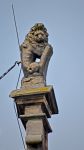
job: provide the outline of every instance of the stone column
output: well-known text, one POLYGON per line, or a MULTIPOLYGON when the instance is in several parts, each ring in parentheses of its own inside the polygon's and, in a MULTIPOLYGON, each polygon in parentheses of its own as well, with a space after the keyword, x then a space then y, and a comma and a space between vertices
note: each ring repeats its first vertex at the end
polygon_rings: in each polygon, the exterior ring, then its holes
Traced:
POLYGON ((48 150, 48 133, 52 132, 52 130, 48 121, 48 117, 49 118, 54 114, 58 114, 58 109, 55 96, 54 91, 52 86, 45 86, 45 87, 29 89, 21 89, 13 91, 10 93, 10 97, 14 98, 15 103, 16 103, 18 114, 18 116, 21 120, 26 131, 26 135, 25 140, 27 146, 27 150, 48 150))

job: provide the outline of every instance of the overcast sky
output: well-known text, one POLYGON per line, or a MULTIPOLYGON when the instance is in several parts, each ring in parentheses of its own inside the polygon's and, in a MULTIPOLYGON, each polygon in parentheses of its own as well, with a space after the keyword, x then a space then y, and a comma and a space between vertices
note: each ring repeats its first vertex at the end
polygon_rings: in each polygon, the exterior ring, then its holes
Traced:
MULTIPOLYGON (((47 85, 53 85, 56 97, 59 110, 59 115, 54 115, 49 121, 53 130, 53 131, 49 136, 49 150, 84 150, 84 0, 41 0, 43 1, 37 0, 0 0, 0 75, 2 75, 9 67, 13 65, 16 60, 20 60, 19 53, 14 23, 11 6, 13 1, 14 6, 20 42, 21 44, 23 41, 25 36, 33 25, 38 22, 42 22, 48 30, 49 36, 49 42, 53 47, 54 52, 49 65, 47 76, 47 85)), ((0 150, 24 150, 21 139, 14 110, 13 105, 13 100, 9 98, 9 93, 15 89, 20 67, 19 69, 18 65, 14 70, 9 73, 3 80, 0 80, 0 150)), ((24 130, 22 124, 21 127, 24 135, 24 130)))

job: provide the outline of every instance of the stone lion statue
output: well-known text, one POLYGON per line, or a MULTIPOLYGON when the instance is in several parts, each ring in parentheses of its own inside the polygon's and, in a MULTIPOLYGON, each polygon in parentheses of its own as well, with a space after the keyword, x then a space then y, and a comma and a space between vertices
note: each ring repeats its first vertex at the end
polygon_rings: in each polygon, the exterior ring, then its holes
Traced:
POLYGON ((52 56, 53 50, 50 44, 48 44, 48 35, 47 30, 44 25, 45 24, 39 23, 36 24, 31 28, 29 33, 26 35, 25 39, 20 48, 21 50, 21 59, 22 69, 24 74, 24 78, 22 80, 22 87, 24 87, 26 86, 30 88, 34 87, 45 86, 46 84, 46 75, 49 61, 51 56, 52 56))

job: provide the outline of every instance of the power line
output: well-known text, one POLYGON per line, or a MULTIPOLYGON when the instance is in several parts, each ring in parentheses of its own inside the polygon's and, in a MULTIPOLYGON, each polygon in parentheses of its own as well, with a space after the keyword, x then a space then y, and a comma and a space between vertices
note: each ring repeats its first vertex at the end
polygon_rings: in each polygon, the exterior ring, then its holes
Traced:
POLYGON ((20 48, 19 36, 17 27, 15 14, 14 9, 13 3, 12 5, 12 9, 14 21, 16 32, 18 42, 19 50, 20 48))
MULTIPOLYGON (((24 148, 26 150, 25 147, 24 141, 21 129, 19 121, 18 116, 16 105, 16 104, 17 103, 13 102, 14 109, 16 116, 19 129, 22 141, 24 148)), ((15 61, 15 63, 4 73, 0 76, 0 80, 4 78, 16 65, 17 63, 18 65, 22 62, 15 61)), ((21 73, 21 67, 20 70, 18 78, 16 85, 16 90, 18 87, 18 85, 21 73)))
POLYGON ((4 75, 5 77, 16 65, 17 63, 18 65, 22 62, 15 61, 15 63, 5 72, 0 76, 0 81, 3 77, 4 79, 4 75))
POLYGON ((20 78, 22 68, 20 68, 20 70, 17 82, 16 87, 17 90, 18 86, 20 78))
MULTIPOLYGON (((18 117, 18 114, 16 105, 15 100, 13 103, 14 109, 16 116, 19 129, 22 141, 24 149, 25 150, 26 150, 24 141, 21 129, 18 117)), ((0 76, 0 80, 4 78, 4 76, 6 76, 16 65, 17 63, 18 65, 22 62, 15 61, 15 63, 5 72, 0 76)), ((18 32, 17 27, 15 16, 13 4, 12 3, 12 8, 14 20, 16 31, 18 43, 19 48, 20 50, 20 45, 18 32)), ((20 70, 18 78, 16 85, 16 90, 18 87, 18 85, 21 73, 21 67, 20 70)))
MULTIPOLYGON (((17 109, 15 101, 14 101, 13 105, 14 103, 14 108, 16 116, 19 129, 22 141, 24 149, 25 150, 26 150, 24 141, 21 129, 18 117, 17 109)), ((19 36, 17 27, 15 14, 14 9, 14 7, 12 3, 12 8, 14 21, 16 32, 17 38, 19 49, 20 51, 20 47, 19 36)), ((16 86, 16 90, 17 89, 20 77, 21 73, 21 68, 20 71, 18 79, 16 86)))

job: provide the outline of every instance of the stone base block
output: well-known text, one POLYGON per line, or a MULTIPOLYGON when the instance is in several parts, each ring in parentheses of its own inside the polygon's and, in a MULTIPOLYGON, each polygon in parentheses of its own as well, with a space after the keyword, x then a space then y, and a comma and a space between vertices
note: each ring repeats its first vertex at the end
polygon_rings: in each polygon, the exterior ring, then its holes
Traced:
POLYGON ((44 130, 43 123, 41 119, 31 119, 33 120, 28 120, 27 124, 26 125, 26 142, 27 144, 31 144, 42 143, 44 134, 44 130))
POLYGON ((58 114, 58 109, 55 96, 54 91, 52 86, 48 86, 39 88, 27 89, 23 89, 15 90, 10 93, 10 97, 14 98, 17 105, 25 105, 27 106, 30 102, 31 104, 39 101, 39 99, 42 103, 42 101, 46 101, 43 103, 47 104, 46 107, 49 108, 52 114, 58 114))
POLYGON ((26 124, 26 136, 25 140, 28 148, 28 150, 30 146, 30 148, 35 150, 36 148, 36 150, 39 149, 40 150, 42 147, 42 150, 47 150, 48 146, 48 134, 45 130, 44 123, 43 124, 43 119, 39 118, 41 119, 36 118, 32 118, 28 120, 26 124))
MULTIPOLYGON (((23 124, 25 127, 26 129, 26 126, 25 126, 29 120, 42 120, 43 125, 46 132, 47 133, 53 132, 52 131, 52 130, 47 118, 45 114, 46 113, 42 113, 40 114, 26 115, 20 115, 21 121, 22 119, 23 124)), ((37 126, 36 127, 37 129, 37 126)))

